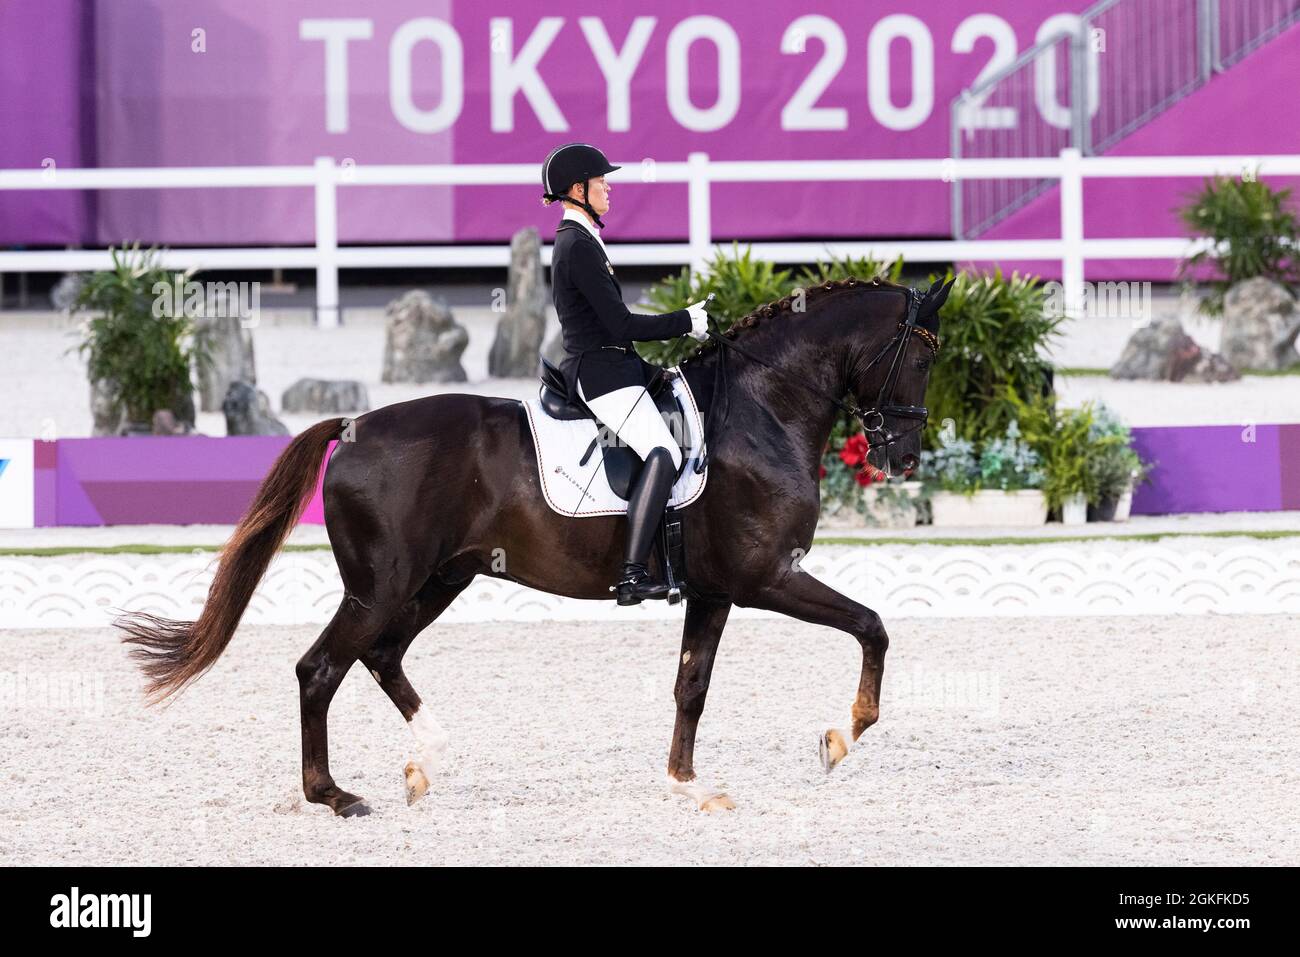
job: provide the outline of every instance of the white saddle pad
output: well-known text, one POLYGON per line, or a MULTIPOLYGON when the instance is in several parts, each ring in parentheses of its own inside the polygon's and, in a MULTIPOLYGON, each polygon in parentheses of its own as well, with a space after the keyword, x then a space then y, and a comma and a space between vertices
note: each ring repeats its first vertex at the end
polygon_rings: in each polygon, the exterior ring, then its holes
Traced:
MULTIPOLYGON (((579 462, 599 430, 593 419, 563 420, 552 418, 542 409, 539 396, 523 402, 536 450, 540 483, 546 503, 555 511, 569 517, 589 517, 627 514, 627 502, 615 495, 604 473, 603 464, 604 449, 599 442, 584 466, 579 462)), ((685 433, 689 438, 683 471, 671 491, 668 505, 685 507, 699 497, 705 486, 708 470, 696 475, 695 468, 702 450, 703 425, 698 407, 684 378, 678 373, 670 384, 685 410, 685 433)))

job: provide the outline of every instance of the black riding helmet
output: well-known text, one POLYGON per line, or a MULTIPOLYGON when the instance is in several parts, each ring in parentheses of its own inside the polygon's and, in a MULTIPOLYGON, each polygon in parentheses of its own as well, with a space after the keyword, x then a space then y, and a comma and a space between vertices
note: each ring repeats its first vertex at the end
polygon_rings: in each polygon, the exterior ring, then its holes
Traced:
POLYGON ((573 203, 585 210, 601 230, 605 226, 594 209, 587 200, 587 180, 604 175, 622 167, 611 164, 601 150, 584 143, 570 143, 558 147, 549 154, 542 167, 543 199, 547 200, 573 203), (583 183, 583 200, 578 201, 564 195, 574 183, 583 183))

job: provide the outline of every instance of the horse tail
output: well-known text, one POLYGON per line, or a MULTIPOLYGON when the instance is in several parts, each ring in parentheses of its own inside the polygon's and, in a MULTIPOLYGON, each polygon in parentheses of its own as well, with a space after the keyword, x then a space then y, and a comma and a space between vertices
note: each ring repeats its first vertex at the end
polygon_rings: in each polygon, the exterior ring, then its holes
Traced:
POLYGON ((335 418, 317 423, 293 439, 277 459, 254 500, 218 557, 219 567, 209 589, 207 600, 196 622, 167 619, 143 612, 124 614, 113 623, 125 633, 121 641, 138 646, 130 652, 147 677, 146 692, 151 704, 162 700, 184 688, 213 665, 228 645, 261 577, 311 499, 329 441, 338 436, 345 419, 335 418))

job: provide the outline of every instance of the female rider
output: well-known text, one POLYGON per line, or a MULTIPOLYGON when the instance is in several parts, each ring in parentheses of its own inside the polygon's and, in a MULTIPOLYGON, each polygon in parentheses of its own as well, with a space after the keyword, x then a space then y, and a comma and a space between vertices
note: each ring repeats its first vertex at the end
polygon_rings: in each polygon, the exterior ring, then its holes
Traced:
POLYGON ((645 564, 681 462, 681 450, 646 390, 650 375, 659 370, 640 358, 631 343, 689 335, 705 341, 707 321, 703 301, 670 313, 655 315, 633 314, 627 309, 599 230, 605 227, 600 217, 608 212, 610 189, 604 175, 620 168, 610 164, 602 152, 589 144, 569 143, 553 150, 542 165, 543 203, 566 203, 552 249, 552 289, 567 357, 559 364, 572 400, 581 399, 599 422, 643 459, 644 465, 629 496, 627 534, 622 578, 613 586, 620 606, 666 596, 667 584, 651 579, 645 564))

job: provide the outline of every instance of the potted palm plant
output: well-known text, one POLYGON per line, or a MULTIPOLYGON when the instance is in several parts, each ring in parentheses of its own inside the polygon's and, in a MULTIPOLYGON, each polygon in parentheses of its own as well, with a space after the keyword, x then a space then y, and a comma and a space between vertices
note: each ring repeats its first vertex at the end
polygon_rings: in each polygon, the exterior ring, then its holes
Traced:
POLYGON ((88 314, 80 328, 80 343, 75 347, 85 358, 93 392, 116 411, 115 421, 124 421, 121 431, 127 434, 151 434, 153 415, 159 410, 170 410, 178 420, 193 424, 193 367, 211 362, 206 346, 195 338, 193 320, 175 313, 171 295, 157 293, 160 286, 170 289, 174 276, 159 264, 157 248, 141 250, 138 244, 128 248, 109 248, 113 268, 92 274, 80 287, 70 311, 88 314))
POLYGON ((1180 264, 1178 274, 1186 280, 1195 276, 1195 268, 1205 264, 1211 265, 1221 278, 1213 283, 1211 294, 1200 301, 1199 310, 1209 315, 1222 316, 1226 291, 1236 283, 1256 277, 1264 277, 1284 285, 1300 280, 1300 258, 1295 254, 1300 238, 1300 219, 1290 205, 1292 189, 1274 190, 1255 176, 1218 176, 1205 181, 1201 190, 1188 196, 1188 202, 1178 212, 1193 234, 1209 240, 1208 244, 1180 264))

